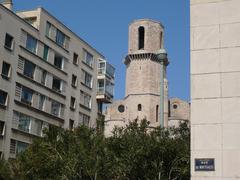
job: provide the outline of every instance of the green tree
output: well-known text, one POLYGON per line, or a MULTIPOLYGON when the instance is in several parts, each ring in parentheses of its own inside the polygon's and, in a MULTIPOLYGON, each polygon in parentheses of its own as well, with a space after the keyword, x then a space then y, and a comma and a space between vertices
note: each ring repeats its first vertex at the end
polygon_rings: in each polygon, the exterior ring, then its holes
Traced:
POLYGON ((102 121, 97 129, 93 129, 81 126, 71 131, 55 127, 51 127, 45 131, 44 137, 37 139, 29 146, 27 150, 17 156, 16 160, 12 160, 9 167, 7 162, 2 163, 0 167, 0 174, 2 179, 58 179, 101 180, 107 180, 105 179, 120 180, 188 180, 190 177, 190 133, 188 123, 183 123, 177 128, 151 128, 147 120, 140 121, 136 120, 125 127, 115 129, 112 136, 107 138, 103 137, 102 121), (7 174, 2 173, 7 171, 7 174))

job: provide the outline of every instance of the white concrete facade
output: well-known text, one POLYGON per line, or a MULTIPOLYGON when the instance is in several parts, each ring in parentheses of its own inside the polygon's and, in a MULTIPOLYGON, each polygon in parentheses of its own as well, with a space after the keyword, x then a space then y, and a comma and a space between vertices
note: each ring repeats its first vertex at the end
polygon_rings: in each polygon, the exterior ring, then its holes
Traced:
POLYGON ((240 79, 240 0, 191 0, 191 92, 191 180, 235 180, 240 179, 240 142, 239 140, 240 130, 240 79), (206 158, 213 158, 215 163, 215 169, 211 171, 197 171, 195 168, 195 159, 203 159, 206 158))

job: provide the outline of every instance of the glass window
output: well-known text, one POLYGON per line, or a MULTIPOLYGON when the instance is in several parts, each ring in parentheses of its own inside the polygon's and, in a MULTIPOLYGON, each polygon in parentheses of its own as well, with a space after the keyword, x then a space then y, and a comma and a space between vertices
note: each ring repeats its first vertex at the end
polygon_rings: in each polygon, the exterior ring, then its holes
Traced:
POLYGON ((82 69, 83 80, 84 82, 83 83, 90 88, 92 88, 92 75, 83 70, 82 69))
POLYGON ((22 143, 24 142, 17 141, 16 152, 18 154, 26 150, 28 146, 28 144, 26 143, 22 143))
POLYGON ((73 64, 77 65, 78 63, 78 54, 74 53, 73 58, 73 64))
POLYGON ((36 54, 37 46, 37 39, 28 34, 27 36, 26 47, 27 49, 35 54, 36 54))
POLYGON ((47 71, 43 70, 42 70, 41 83, 41 84, 46 85, 46 83, 47 71))
POLYGON ((56 43, 61 46, 64 47, 65 38, 65 34, 63 33, 59 30, 57 30, 56 37, 56 43))
POLYGON ((91 108, 91 96, 86 93, 82 91, 80 91, 80 96, 81 102, 80 103, 84 106, 88 108, 91 108))
POLYGON ((106 70, 105 66, 105 62, 100 62, 98 65, 98 73, 101 74, 105 74, 105 68, 106 70))
POLYGON ((1 90, 0 91, 0 105, 6 106, 7 105, 7 101, 8 93, 1 90))
POLYGON ((104 92, 104 79, 99 79, 98 82, 98 92, 97 90, 98 94, 103 94, 104 92))
POLYGON ((76 98, 72 97, 71 96, 70 107, 73 109, 77 108, 76 107, 76 98))
POLYGON ((11 49, 13 48, 13 37, 10 35, 6 33, 5 40, 5 44, 4 44, 6 48, 11 49))
POLYGON ((53 77, 52 89, 56 91, 61 92, 62 86, 61 88, 62 85, 60 84, 62 84, 60 79, 59 79, 55 77, 53 77))
POLYGON ((55 101, 52 101, 51 112, 52 114, 56 116, 60 116, 60 110, 61 104, 55 101))
POLYGON ((21 101, 23 102, 31 105, 32 101, 32 99, 33 91, 25 87, 22 87, 22 92, 21 101))
POLYGON ((115 68, 111 65, 108 63, 106 63, 106 74, 113 78, 114 78, 115 72, 115 68))
POLYGON ((46 36, 50 37, 51 25, 48 21, 46 24, 46 36))
POLYGON ((71 120, 70 118, 69 123, 69 129, 72 130, 73 130, 74 126, 74 120, 71 120))
POLYGON ((30 116, 25 115, 20 113, 19 116, 19 120, 18 129, 26 132, 30 132, 30 116))
POLYGON ((24 68, 24 75, 25 75, 33 79, 34 78, 35 64, 34 64, 29 61, 26 61, 25 59, 24 68))
POLYGON ((45 102, 46 97, 44 95, 40 95, 39 98, 39 108, 40 110, 44 110, 45 102))
POLYGON ((93 66, 93 55, 86 51, 85 52, 85 61, 84 62, 91 67, 93 66))
POLYGON ((87 126, 89 126, 90 118, 91 117, 82 113, 80 113, 80 124, 87 126))
MULTIPOLYGON (((5 132, 4 133, 5 129, 5 122, 1 121, 0 122, 0 135, 3 136, 5 132)), ((0 156, 0 158, 1 158, 1 157, 0 156)))
POLYGON ((55 53, 54 61, 54 65, 60 69, 63 69, 63 57, 55 53))
POLYGON ((49 47, 46 45, 44 45, 43 58, 45 61, 48 61, 48 59, 49 47))
POLYGON ((2 65, 2 75, 5 77, 9 78, 10 76, 10 69, 11 65, 5 62, 3 62, 2 65))
POLYGON ((72 74, 72 86, 76 87, 77 85, 77 76, 72 74))

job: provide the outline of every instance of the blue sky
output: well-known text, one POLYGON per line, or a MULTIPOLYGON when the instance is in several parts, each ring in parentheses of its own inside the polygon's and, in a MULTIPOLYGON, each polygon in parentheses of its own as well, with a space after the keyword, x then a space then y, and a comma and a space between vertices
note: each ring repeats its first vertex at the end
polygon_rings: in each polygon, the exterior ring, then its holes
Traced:
POLYGON ((165 47, 168 53, 170 64, 168 67, 169 93, 169 97, 178 97, 188 101, 190 95, 189 78, 189 61, 190 57, 189 46, 189 0, 13 0, 15 10, 26 10, 33 9, 37 7, 43 7, 56 17, 86 41, 103 54, 104 54, 108 61, 116 67, 115 94, 115 99, 123 98, 125 93, 125 67, 121 60, 127 55, 128 45, 128 26, 133 20, 143 18, 148 18, 160 21, 165 27, 165 47))

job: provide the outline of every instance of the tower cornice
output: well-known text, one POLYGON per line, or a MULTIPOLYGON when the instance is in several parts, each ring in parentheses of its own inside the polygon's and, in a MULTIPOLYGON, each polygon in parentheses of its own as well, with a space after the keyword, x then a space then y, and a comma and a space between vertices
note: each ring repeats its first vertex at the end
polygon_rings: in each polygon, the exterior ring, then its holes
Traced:
MULTIPOLYGON (((128 65, 131 61, 138 60, 148 60, 155 61, 159 63, 162 62, 159 59, 157 54, 153 53, 137 53, 135 54, 129 54, 125 57, 124 62, 125 65, 128 65)), ((164 62, 164 65, 167 66, 168 66, 169 62, 167 58, 164 62)))

